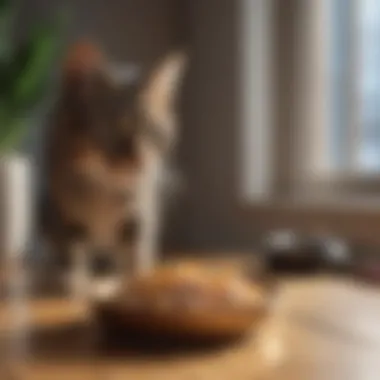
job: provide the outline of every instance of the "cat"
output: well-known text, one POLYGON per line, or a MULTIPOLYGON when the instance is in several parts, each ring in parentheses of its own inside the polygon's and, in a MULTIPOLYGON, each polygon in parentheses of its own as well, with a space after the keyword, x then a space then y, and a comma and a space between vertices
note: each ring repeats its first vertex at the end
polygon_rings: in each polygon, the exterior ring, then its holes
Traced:
POLYGON ((53 112, 46 143, 47 185, 43 205, 45 210, 42 220, 43 235, 53 253, 70 259, 72 293, 84 297, 90 281, 90 261, 95 257, 111 259, 118 271, 121 280, 133 272, 143 274, 148 273, 154 266, 157 259, 161 214, 161 186, 166 167, 177 140, 176 101, 187 63, 187 56, 181 51, 175 51, 169 54, 148 73, 138 80, 128 84, 118 84, 107 69, 108 64, 104 53, 95 44, 81 41, 72 47, 64 64, 59 98, 53 112))

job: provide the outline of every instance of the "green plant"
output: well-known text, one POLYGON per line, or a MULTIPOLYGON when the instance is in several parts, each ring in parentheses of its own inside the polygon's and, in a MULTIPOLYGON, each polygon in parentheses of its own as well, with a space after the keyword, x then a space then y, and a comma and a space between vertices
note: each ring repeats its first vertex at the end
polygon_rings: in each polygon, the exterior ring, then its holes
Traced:
POLYGON ((27 132, 30 124, 28 118, 36 108, 45 98, 51 82, 51 70, 54 62, 62 48, 62 34, 64 18, 62 13, 59 13, 57 18, 50 21, 38 21, 31 28, 26 39, 18 43, 15 42, 14 33, 15 18, 19 4, 11 0, 0 0, 0 154, 16 147, 27 132))

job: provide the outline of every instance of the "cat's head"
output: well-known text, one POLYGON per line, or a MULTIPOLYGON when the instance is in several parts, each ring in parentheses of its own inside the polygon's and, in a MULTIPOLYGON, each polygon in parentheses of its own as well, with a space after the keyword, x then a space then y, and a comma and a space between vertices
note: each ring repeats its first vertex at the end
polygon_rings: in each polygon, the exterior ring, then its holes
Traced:
POLYGON ((168 149, 176 138, 175 108, 178 90, 186 64, 186 58, 183 52, 177 51, 170 53, 148 71, 144 73, 138 78, 125 83, 116 79, 112 71, 112 67, 98 47, 91 44, 82 42, 75 45, 70 51, 64 67, 61 95, 61 108, 66 127, 85 136, 111 157, 122 157, 129 154, 133 156, 136 146, 136 140, 150 140, 153 145, 164 151, 168 149))
POLYGON ((55 126, 60 132, 54 146, 63 145, 62 153, 54 153, 60 169, 53 171, 53 184, 55 193, 61 208, 68 218, 84 225, 92 231, 90 235, 98 237, 103 233, 114 231, 113 224, 118 223, 125 213, 129 197, 139 191, 137 184, 145 165, 158 160, 165 154, 176 139, 176 128, 175 115, 177 92, 184 71, 186 60, 183 53, 175 52, 168 55, 138 80, 128 83, 119 83, 109 70, 110 65, 105 56, 95 45, 80 42, 71 49, 64 66, 60 99, 58 103, 58 118, 55 126))

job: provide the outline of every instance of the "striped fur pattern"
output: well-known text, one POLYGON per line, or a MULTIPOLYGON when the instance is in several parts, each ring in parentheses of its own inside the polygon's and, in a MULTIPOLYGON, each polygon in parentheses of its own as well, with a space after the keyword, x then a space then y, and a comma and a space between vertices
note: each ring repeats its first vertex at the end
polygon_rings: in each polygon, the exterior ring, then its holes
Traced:
POLYGON ((171 152, 175 144, 177 133, 175 107, 177 92, 185 67, 185 56, 177 51, 167 56, 149 73, 136 83, 125 85, 116 82, 107 71, 107 60, 96 46, 86 43, 79 43, 70 50, 63 72, 61 94, 56 106, 46 146, 47 174, 47 190, 44 202, 45 210, 43 221, 44 235, 53 251, 65 259, 70 258, 73 277, 71 282, 76 293, 83 293, 89 278, 89 261, 96 257, 110 258, 123 278, 131 269, 143 273, 150 270, 157 259, 158 239, 160 230, 161 196, 160 184, 171 152))

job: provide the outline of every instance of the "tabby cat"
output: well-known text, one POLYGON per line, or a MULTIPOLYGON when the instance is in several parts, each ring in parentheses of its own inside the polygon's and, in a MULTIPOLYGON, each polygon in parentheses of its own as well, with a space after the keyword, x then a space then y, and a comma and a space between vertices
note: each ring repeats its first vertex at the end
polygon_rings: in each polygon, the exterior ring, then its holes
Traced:
POLYGON ((186 60, 183 52, 175 52, 168 55, 146 75, 139 80, 126 84, 118 83, 109 70, 109 63, 98 47, 90 43, 80 42, 70 49, 63 71, 60 95, 56 105, 46 144, 47 180, 47 189, 43 203, 44 207, 43 229, 45 241, 49 242, 52 252, 70 259, 71 284, 75 294, 83 294, 88 287, 90 276, 90 262, 95 258, 111 261, 122 278, 132 270, 144 273, 152 268, 157 257, 158 237, 160 231, 161 181, 167 163, 176 141, 177 132, 175 106, 178 90, 184 71, 186 60))

